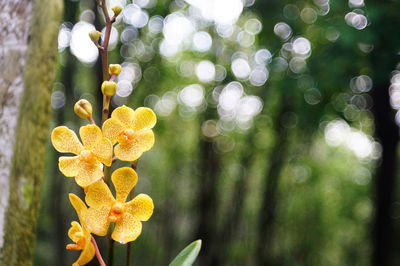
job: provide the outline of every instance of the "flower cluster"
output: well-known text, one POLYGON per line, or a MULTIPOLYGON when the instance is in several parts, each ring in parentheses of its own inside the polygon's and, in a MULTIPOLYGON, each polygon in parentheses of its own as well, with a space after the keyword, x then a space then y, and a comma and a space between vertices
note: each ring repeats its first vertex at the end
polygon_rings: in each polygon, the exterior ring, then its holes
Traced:
MULTIPOLYGON (((54 147, 58 152, 74 154, 70 156, 60 156, 59 161, 59 169, 67 177, 74 177, 76 182, 84 190, 86 205, 77 195, 69 194, 70 201, 77 213, 80 222, 72 221, 68 234, 74 244, 68 244, 66 248, 74 250, 83 250, 74 265, 83 265, 92 260, 95 254, 101 265, 105 265, 93 235, 104 236, 110 231, 109 237, 123 244, 135 240, 140 234, 142 230, 142 221, 146 221, 151 217, 154 207, 152 199, 147 194, 140 194, 133 198, 134 188, 138 181, 138 177, 135 171, 138 160, 143 153, 151 149, 154 144, 154 134, 152 130, 156 123, 156 116, 150 108, 141 107, 134 110, 126 106, 116 108, 109 118, 109 109, 111 98, 116 94, 117 86, 115 80, 122 70, 121 64, 108 64, 108 46, 112 25, 116 21, 116 17, 121 13, 122 7, 116 6, 112 7, 113 14, 110 18, 106 0, 96 0, 99 7, 103 12, 106 24, 105 34, 95 31, 90 32, 88 36, 101 53, 103 81, 101 88, 103 99, 102 117, 100 127, 97 126, 92 116, 92 106, 87 100, 81 99, 74 105, 74 111, 81 119, 88 119, 90 124, 81 127, 79 131, 80 141, 75 132, 64 126, 57 127, 52 131, 51 140, 54 147), (111 174, 111 165, 118 160, 130 162, 131 167, 124 167, 117 169, 111 174), (116 192, 114 197, 110 190, 111 181, 113 184, 116 192), (115 223, 112 233, 109 229, 111 223, 115 223)), ((127 252, 127 263, 131 253, 127 252)), ((110 264, 112 264, 112 257, 109 253, 110 264)))
MULTIPOLYGON (((101 130, 96 124, 83 125, 79 131, 81 142, 73 131, 64 126, 57 127, 52 131, 51 140, 55 149, 60 152, 73 154, 73 156, 60 156, 59 161, 59 169, 66 177, 74 177, 77 184, 84 189, 86 204, 74 194, 70 194, 70 200, 78 215, 80 223, 73 221, 68 235, 75 244, 68 244, 66 249, 83 250, 75 265, 83 265, 90 261, 95 255, 95 247, 92 241, 92 234, 103 236, 107 234, 110 223, 115 223, 115 227, 111 235, 112 239, 123 244, 134 240, 140 235, 142 228, 141 221, 146 221, 151 217, 154 207, 152 199, 147 194, 140 194, 126 202, 128 198, 138 181, 138 177, 134 169, 130 167, 123 167, 116 170, 112 173, 111 178, 116 193, 114 198, 107 183, 110 183, 105 176, 105 169, 111 167, 112 163, 118 159, 122 161, 128 161, 134 164, 144 152, 152 148, 154 144, 154 134, 152 129, 156 123, 156 116, 151 109, 143 107, 134 110, 126 106, 116 108, 112 113, 111 117, 104 122, 101 130)), ((91 105, 90 107, 90 119, 91 117, 91 105)), ((76 110, 80 110, 77 106, 76 110)))

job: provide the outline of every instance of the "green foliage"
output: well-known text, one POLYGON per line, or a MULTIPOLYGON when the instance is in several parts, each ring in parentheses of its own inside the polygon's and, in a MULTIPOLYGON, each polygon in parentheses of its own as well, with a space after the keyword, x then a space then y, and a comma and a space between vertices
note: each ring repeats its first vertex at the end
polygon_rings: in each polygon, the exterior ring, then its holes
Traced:
POLYGON ((170 266, 191 266, 195 261, 200 251, 202 241, 200 240, 196 240, 183 249, 175 258, 169 265, 170 266))

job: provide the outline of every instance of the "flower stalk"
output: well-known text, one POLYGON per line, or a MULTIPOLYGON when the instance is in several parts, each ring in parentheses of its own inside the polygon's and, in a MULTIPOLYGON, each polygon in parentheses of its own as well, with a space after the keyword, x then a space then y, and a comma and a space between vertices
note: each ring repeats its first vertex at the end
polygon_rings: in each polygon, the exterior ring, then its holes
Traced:
MULTIPOLYGON (((115 20, 115 19, 111 20, 109 16, 106 4, 106 0, 101 0, 101 5, 100 5, 103 11, 105 17, 106 27, 103 45, 101 50, 99 48, 101 55, 102 63, 102 67, 103 81, 107 81, 109 79, 108 66, 108 48, 110 37, 111 32, 112 24, 115 20)), ((103 101, 102 120, 101 124, 105 123, 104 122, 108 117, 109 113, 109 109, 110 97, 104 95, 103 97, 103 101)))
POLYGON ((108 244, 108 256, 107 261, 109 266, 115 265, 114 264, 114 241, 111 237, 112 228, 110 227, 109 233, 108 244))
POLYGON ((94 122, 93 117, 89 117, 88 119, 90 124, 95 125, 96 125, 95 120, 94 122))
MULTIPOLYGON (((106 0, 99 0, 99 4, 104 14, 106 25, 105 35, 104 37, 103 46, 99 50, 101 54, 103 82, 108 81, 109 77, 108 68, 108 48, 110 37, 111 32, 112 24, 115 20, 111 22, 108 12, 106 4, 106 0)), ((102 112, 101 124, 102 126, 109 116, 109 108, 111 97, 103 94, 103 105, 102 112)), ((108 256, 108 262, 109 266, 113 266, 113 259, 114 243, 110 233, 109 237, 108 256)), ((110 184, 110 176, 111 168, 104 165, 104 177, 107 184, 110 184)))
POLYGON ((102 257, 96 242, 93 236, 91 238, 91 242, 92 242, 95 249, 95 253, 98 260, 101 266, 106 266, 106 265, 102 257))

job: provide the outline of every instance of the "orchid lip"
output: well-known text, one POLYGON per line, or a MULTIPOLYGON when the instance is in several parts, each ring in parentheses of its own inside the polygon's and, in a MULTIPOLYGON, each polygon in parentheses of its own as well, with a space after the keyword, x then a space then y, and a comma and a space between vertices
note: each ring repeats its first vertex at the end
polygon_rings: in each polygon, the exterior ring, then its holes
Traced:
POLYGON ((95 155, 89 150, 82 150, 79 155, 79 156, 82 161, 89 162, 93 162, 95 158, 95 155))
POLYGON ((118 138, 118 142, 121 143, 127 143, 131 142, 134 138, 135 133, 133 129, 129 128, 124 130, 119 134, 118 138))
POLYGON ((117 221, 121 220, 122 217, 124 212, 124 207, 122 203, 118 202, 117 202, 115 203, 114 203, 110 211, 108 219, 113 222, 117 222, 117 221))

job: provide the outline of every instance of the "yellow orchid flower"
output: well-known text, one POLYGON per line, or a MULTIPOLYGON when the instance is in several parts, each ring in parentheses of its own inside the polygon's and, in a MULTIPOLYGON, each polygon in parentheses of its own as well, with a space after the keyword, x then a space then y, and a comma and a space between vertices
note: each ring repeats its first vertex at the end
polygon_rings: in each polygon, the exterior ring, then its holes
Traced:
POLYGON ((113 172, 111 179, 114 185, 116 193, 116 200, 107 185, 102 181, 97 182, 88 187, 85 200, 90 207, 86 213, 85 221, 91 232, 97 235, 102 236, 106 235, 110 222, 115 222, 116 226, 112 234, 113 239, 121 243, 126 243, 134 240, 140 235, 142 228, 141 221, 147 221, 152 215, 154 207, 152 199, 147 194, 140 194, 128 202, 125 202, 128 195, 135 186, 138 178, 136 172, 132 169, 128 167, 123 167, 113 172))
POLYGON ((51 138, 52 143, 56 150, 60 152, 67 152, 76 154, 78 156, 69 157, 63 156, 59 158, 59 167, 61 172, 68 177, 74 177, 78 185, 82 187, 86 187, 102 178, 103 174, 100 162, 107 166, 111 166, 112 160, 112 143, 108 139, 104 137, 99 127, 95 125, 87 125, 80 128, 79 132, 83 143, 82 145, 75 133, 71 130, 64 126, 59 126, 52 131, 51 138))
POLYGON ((154 134, 152 129, 156 123, 156 116, 151 109, 143 107, 136 109, 136 111, 126 106, 122 106, 115 109, 109 119, 105 121, 102 128, 104 136, 111 140, 113 146, 116 142, 120 143, 114 148, 115 156, 122 161, 135 161, 141 156, 143 152, 148 151, 154 144, 154 134))
POLYGON ((95 248, 91 240, 92 236, 91 236, 90 232, 82 221, 82 219, 85 215, 87 208, 81 199, 74 194, 70 193, 69 196, 70 201, 77 213, 82 226, 78 222, 74 221, 71 223, 71 227, 68 232, 68 235, 75 244, 68 244, 65 249, 72 250, 82 250, 82 251, 78 259, 73 265, 74 266, 84 265, 91 261, 95 254, 95 248))

